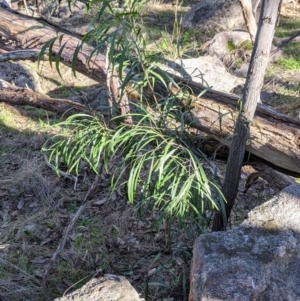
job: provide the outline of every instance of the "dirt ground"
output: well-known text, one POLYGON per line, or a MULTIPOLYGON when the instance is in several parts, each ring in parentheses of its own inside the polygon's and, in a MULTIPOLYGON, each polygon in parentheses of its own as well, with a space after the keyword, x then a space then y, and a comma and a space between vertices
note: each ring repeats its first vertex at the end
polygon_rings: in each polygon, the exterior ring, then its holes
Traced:
MULTIPOLYGON (((157 217, 157 212, 150 210, 139 219, 137 207, 128 204, 125 190, 119 189, 110 194, 110 174, 103 174, 95 194, 69 236, 65 247, 48 276, 47 282, 42 287, 41 282, 46 268, 62 237, 65 229, 77 211, 95 177, 89 170, 83 168, 78 177, 78 183, 75 191, 73 181, 57 175, 47 164, 41 149, 45 142, 53 136, 64 131, 59 127, 51 127, 62 118, 53 113, 29 107, 12 107, 4 103, 0 103, 0 300, 52 300, 66 292, 80 287, 90 279, 107 273, 126 276, 138 292, 148 301, 187 301, 190 264, 194 239, 200 234, 176 229, 176 235, 171 237, 163 221, 158 230, 152 226, 157 217)), ((276 65, 272 65, 266 79, 264 90, 270 97, 264 102, 284 112, 299 117, 300 99, 300 70, 286 70, 276 65)), ((81 74, 76 79, 68 68, 62 66, 62 78, 44 62, 39 70, 34 62, 13 62, 24 65, 38 73, 41 87, 46 94, 65 98, 80 97, 92 88, 97 87, 97 83, 81 74)), ((277 191, 261 178, 244 194, 244 187, 247 176, 242 173, 237 205, 233 211, 231 222, 234 226, 244 220, 248 211, 270 198, 277 191)), ((222 176, 225 168, 224 162, 214 161, 222 176)), ((151 18, 155 18, 155 14, 151 14, 151 18)))

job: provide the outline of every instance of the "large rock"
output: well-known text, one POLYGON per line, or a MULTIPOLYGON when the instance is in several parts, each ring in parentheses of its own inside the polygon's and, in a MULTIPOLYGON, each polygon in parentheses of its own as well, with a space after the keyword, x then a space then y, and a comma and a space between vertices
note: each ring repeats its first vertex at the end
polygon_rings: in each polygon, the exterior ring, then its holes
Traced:
POLYGON ((215 35, 210 44, 208 48, 208 52, 210 56, 215 55, 220 59, 223 61, 226 56, 230 54, 231 50, 228 45, 231 44, 235 49, 240 48, 243 43, 247 43, 247 44, 251 43, 250 36, 248 32, 240 31, 224 31, 215 35))
POLYGON ((191 272, 191 287, 189 301, 251 301, 295 301, 300 300, 300 185, 296 184, 287 187, 269 201, 251 211, 248 219, 244 223, 230 231, 213 233, 202 235, 196 240, 194 247, 194 254, 191 272))
MULTIPOLYGON (((193 6, 187 13, 184 17, 183 22, 183 27, 193 29, 196 27, 200 28, 203 30, 231 30, 235 29, 240 30, 246 30, 246 27, 242 11, 239 0, 202 0, 193 6)), ((283 12, 287 9, 294 9, 300 6, 299 0, 283 0, 281 12, 283 12)), ((257 23, 259 19, 260 9, 261 3, 257 9, 256 17, 257 23)), ((258 0, 251 0, 253 7, 258 0)))
POLYGON ((36 92, 43 94, 44 93, 40 83, 38 74, 35 71, 31 69, 26 65, 21 63, 1 62, 0 63, 0 79, 4 80, 13 84, 19 87, 25 88, 29 88, 36 92))
MULTIPOLYGON (((193 28, 198 27, 204 30, 224 30, 241 29, 246 30, 245 22, 243 16, 242 10, 240 5, 239 0, 202 0, 191 8, 185 16, 183 20, 183 26, 186 28, 193 28)), ((252 4, 256 2, 256 0, 252 0, 252 4)))
POLYGON ((244 84, 245 80, 231 75, 226 69, 221 60, 214 56, 202 56, 197 58, 185 59, 178 60, 168 63, 169 69, 165 69, 172 72, 185 78, 185 79, 200 83, 219 91, 229 93, 236 87, 244 84))
POLYGON ((51 0, 45 0, 41 2, 41 14, 45 16, 45 17, 50 16, 60 19, 64 19, 73 17, 74 19, 75 14, 79 18, 84 16, 86 6, 83 2, 77 1, 73 1, 69 2, 68 0, 55 1, 51 0))
POLYGON ((72 293, 60 298, 55 299, 54 301, 140 301, 139 295, 126 279, 125 277, 112 275, 105 275, 105 277, 98 278, 94 278, 91 280, 81 288, 77 290, 72 293))
POLYGON ((11 8, 11 1, 9 0, 0 0, 0 7, 7 9, 7 8, 11 8))

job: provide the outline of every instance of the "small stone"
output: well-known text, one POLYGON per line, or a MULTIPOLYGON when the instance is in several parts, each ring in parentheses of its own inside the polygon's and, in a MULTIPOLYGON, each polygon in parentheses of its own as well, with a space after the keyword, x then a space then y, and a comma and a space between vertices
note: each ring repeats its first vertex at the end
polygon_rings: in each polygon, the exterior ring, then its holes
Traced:
POLYGON ((244 180, 248 178, 248 176, 247 175, 242 173, 241 175, 241 179, 244 180))
POLYGON ((43 225, 35 224, 29 224, 25 226, 24 230, 27 234, 31 236, 35 239, 41 241, 42 241, 49 237, 51 230, 47 227, 43 225))

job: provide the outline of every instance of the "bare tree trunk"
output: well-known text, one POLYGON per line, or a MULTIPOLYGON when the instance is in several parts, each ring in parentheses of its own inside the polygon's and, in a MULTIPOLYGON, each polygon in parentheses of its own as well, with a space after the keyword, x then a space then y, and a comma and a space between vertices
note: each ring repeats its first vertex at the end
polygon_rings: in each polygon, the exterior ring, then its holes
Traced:
POLYGON ((253 10, 252 10, 254 18, 256 18, 257 10, 259 5, 261 1, 262 0, 256 0, 256 2, 254 6, 253 5, 253 10))
POLYGON ((257 31, 257 27, 255 17, 253 13, 252 4, 251 0, 239 0, 243 13, 243 14, 246 24, 248 31, 252 42, 253 44, 255 40, 255 36, 257 31))
MULTIPOLYGON (((252 54, 244 91, 241 111, 236 124, 234 134, 232 139, 223 188, 223 193, 226 200, 226 216, 229 217, 236 198, 243 160, 247 141, 250 135, 249 131, 251 122, 252 123, 257 104, 260 98, 260 94, 263 83, 264 76, 270 54, 274 32, 281 0, 263 0, 258 29, 252 54)), ((226 221, 223 220, 221 213, 216 213, 213 224, 213 231, 218 231, 226 229, 226 221)))

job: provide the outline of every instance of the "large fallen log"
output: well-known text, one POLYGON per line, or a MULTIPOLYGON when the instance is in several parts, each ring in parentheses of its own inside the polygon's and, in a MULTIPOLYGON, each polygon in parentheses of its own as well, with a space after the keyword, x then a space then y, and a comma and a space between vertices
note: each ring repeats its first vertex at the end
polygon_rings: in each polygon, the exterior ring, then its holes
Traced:
MULTIPOLYGON (((255 118, 251 121, 251 138, 247 147, 247 151, 283 169, 300 174, 300 120, 279 113, 263 105, 259 105, 256 112, 255 118)), ((230 145, 230 137, 233 133, 239 107, 239 97, 232 95, 212 90, 200 98, 192 97, 192 108, 190 114, 186 114, 186 119, 193 127, 214 137, 226 145, 230 145)), ((0 8, 0 33, 6 37, 15 40, 24 48, 35 48, 40 49, 46 41, 56 36, 56 31, 48 26, 34 30, 26 31, 25 28, 42 24, 30 18, 25 17, 0 8)), ((76 69, 96 79, 102 83, 106 83, 105 64, 105 57, 99 53, 88 66, 88 57, 93 48, 84 44, 82 50, 79 54, 76 69)), ((67 45, 62 53, 62 58, 65 62, 70 63, 76 47, 81 41, 77 38, 65 34, 62 41, 67 43, 67 45)), ((176 82, 185 84, 192 88, 196 96, 205 88, 199 84, 174 76, 176 82)), ((60 47, 58 43, 54 45, 54 52, 59 50, 60 47)), ((9 98, 2 97, 2 101, 10 102, 9 98)), ((0 95, 5 92, 0 90, 0 95)), ((45 98, 45 102, 50 101, 45 98)))
MULTIPOLYGON (((277 112, 274 110, 263 105, 259 104, 255 114, 254 120, 248 121, 251 123, 250 130, 250 138, 246 150, 250 153, 255 155, 279 167, 300 174, 300 119, 291 117, 277 112)), ((214 91, 207 93, 200 98, 192 97, 192 108, 190 114, 186 114, 186 120, 195 128, 208 134, 226 145, 230 145, 230 138, 233 134, 238 114, 239 107, 239 97, 234 95, 214 91)), ((200 84, 190 82, 189 85, 197 96, 202 89, 200 84)))
MULTIPOLYGON (((29 17, 15 13, 13 11, 6 9, 0 8, 0 35, 8 39, 16 42, 23 49, 41 49, 46 42, 54 38, 58 37, 57 30, 45 22, 41 22, 29 17), (30 28, 36 28, 34 29, 27 30, 30 28)), ((77 58, 76 70, 96 80, 100 83, 106 83, 105 56, 101 54, 96 54, 89 59, 89 56, 94 49, 94 48, 84 43, 81 49, 78 53, 77 58)), ((61 54, 61 58, 62 62, 70 66, 72 63, 73 56, 77 46, 81 44, 81 40, 78 36, 65 33, 60 33, 63 34, 62 40, 56 39, 52 48, 54 55, 58 53, 62 45, 66 44, 61 54)))
MULTIPOLYGON (((247 151, 266 161, 272 163, 277 170, 296 176, 300 176, 300 150, 299 146, 300 142, 300 120, 279 113, 262 105, 259 105, 251 127, 251 139, 247 147, 247 151)), ((230 145, 230 137, 233 132, 235 120, 238 113, 237 106, 238 99, 234 96, 225 94, 221 95, 214 93, 208 93, 207 96, 199 98, 193 97, 192 108, 190 112, 186 114, 186 120, 195 128, 213 137, 225 145, 230 145)), ((15 105, 29 105, 62 114, 68 115, 79 112, 92 113, 96 113, 84 105, 63 99, 56 99, 41 95, 31 90, 17 87, 0 80, 0 101, 15 105)), ((198 84, 195 83, 189 84, 194 87, 194 92, 198 84)))
MULTIPOLYGON (((255 115, 254 120, 248 121, 251 123, 250 130, 250 138, 246 150, 250 153, 267 161, 276 166, 300 174, 300 119, 291 117, 280 113, 271 108, 258 104, 255 115)), ((230 145, 230 138, 233 134, 240 106, 238 96, 212 90, 200 98, 193 96, 191 102, 192 109, 186 115, 186 120, 193 127, 213 137, 228 146, 230 145)), ((203 90, 203 86, 197 83, 189 82, 188 85, 193 90, 194 95, 198 95, 203 90)), ((180 80, 177 76, 176 81, 180 80)))

